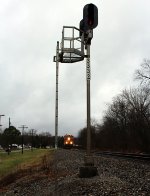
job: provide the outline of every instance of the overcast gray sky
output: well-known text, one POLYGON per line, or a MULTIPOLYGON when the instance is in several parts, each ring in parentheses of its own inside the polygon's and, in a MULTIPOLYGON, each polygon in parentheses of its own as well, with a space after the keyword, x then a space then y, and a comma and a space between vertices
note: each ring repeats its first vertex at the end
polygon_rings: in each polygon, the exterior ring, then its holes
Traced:
MULTIPOLYGON (((3 128, 8 127, 8 118, 11 117, 11 121, 14 126, 26 125, 31 128, 41 131, 47 131, 54 135, 55 125, 55 63, 52 61, 56 51, 56 42, 61 40, 61 34, 63 25, 74 26, 78 27, 79 23, 83 16, 83 6, 89 3, 93 3, 98 7, 99 13, 99 22, 98 26, 94 31, 94 35, 91 47, 91 117, 99 121, 103 117, 103 112, 106 108, 106 103, 111 102, 112 98, 124 89, 134 85, 133 74, 143 60, 143 58, 149 58, 150 52, 150 27, 149 23, 150 19, 150 1, 146 0, 102 0, 104 1, 96 0, 91 1, 85 0, 57 0, 53 1, 47 0, 0 0, 0 114, 6 114, 2 119, 3 128)), ((77 136, 78 131, 86 125, 86 60, 73 64, 60 64, 59 91, 59 135, 70 133, 77 136)))

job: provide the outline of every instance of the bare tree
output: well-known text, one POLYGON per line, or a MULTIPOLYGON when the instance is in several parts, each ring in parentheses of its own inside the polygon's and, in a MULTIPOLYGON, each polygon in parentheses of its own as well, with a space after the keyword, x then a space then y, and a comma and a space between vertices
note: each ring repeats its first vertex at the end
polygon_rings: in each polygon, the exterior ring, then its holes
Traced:
POLYGON ((146 87, 143 88, 131 89, 128 91, 129 90, 124 90, 122 95, 126 100, 128 104, 128 110, 132 110, 132 111, 134 110, 138 115, 138 117, 143 118, 145 122, 146 122, 148 127, 150 127, 150 89, 146 87))
POLYGON ((150 84, 150 60, 146 59, 144 59, 142 64, 140 65, 140 69, 137 69, 135 72, 135 78, 134 76, 135 80, 139 80, 141 83, 142 84, 148 84, 146 85, 150 84))
POLYGON ((103 136, 103 144, 109 148, 109 149, 120 150, 135 150, 150 151, 150 92, 149 88, 143 87, 145 88, 139 88, 127 90, 124 90, 120 95, 116 96, 111 104, 109 104, 108 108, 105 112, 105 114, 103 120, 103 125, 101 126, 101 130, 99 138, 103 136))

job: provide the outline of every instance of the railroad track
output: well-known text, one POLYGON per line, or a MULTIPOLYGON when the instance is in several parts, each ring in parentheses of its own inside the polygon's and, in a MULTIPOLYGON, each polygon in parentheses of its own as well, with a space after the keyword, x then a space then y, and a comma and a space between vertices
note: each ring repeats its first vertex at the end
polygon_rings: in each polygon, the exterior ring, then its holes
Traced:
POLYGON ((150 161, 150 154, 142 154, 128 153, 113 152, 107 152, 109 151, 105 152, 96 152, 95 155, 98 156, 102 156, 100 155, 105 156, 111 156, 124 158, 133 159, 143 160, 150 161))

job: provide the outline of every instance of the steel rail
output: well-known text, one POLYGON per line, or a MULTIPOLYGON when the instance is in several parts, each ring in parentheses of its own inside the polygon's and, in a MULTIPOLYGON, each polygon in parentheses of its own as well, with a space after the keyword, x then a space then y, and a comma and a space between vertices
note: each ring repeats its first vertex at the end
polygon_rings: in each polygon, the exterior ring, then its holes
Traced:
POLYGON ((143 154, 129 153, 114 152, 110 152, 106 151, 108 152, 97 152, 96 151, 95 156, 102 156, 100 155, 105 156, 109 156, 118 157, 125 158, 134 159, 143 160, 150 161, 150 154, 143 154))

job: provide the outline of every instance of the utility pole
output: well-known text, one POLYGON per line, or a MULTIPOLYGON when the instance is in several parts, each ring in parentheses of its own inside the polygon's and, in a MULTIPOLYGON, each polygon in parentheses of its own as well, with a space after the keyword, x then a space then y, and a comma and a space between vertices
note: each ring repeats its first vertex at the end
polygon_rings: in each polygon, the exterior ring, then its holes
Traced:
POLYGON ((59 68, 59 43, 57 40, 56 55, 56 93, 55 108, 55 149, 59 148, 58 147, 58 82, 59 68))
POLYGON ((2 128, 1 119, 2 116, 6 116, 3 114, 1 114, 0 117, 0 132, 2 132, 2 128))
POLYGON ((34 129, 31 129, 31 138, 32 136, 31 140, 32 138, 31 143, 31 151, 33 151, 33 135, 34 129))
POLYGON ((10 117, 9 118, 9 129, 11 125, 10 117))
POLYGON ((23 125, 20 127, 18 128, 22 128, 22 155, 23 153, 23 141, 24 143, 23 133, 25 128, 29 128, 27 126, 23 125))

